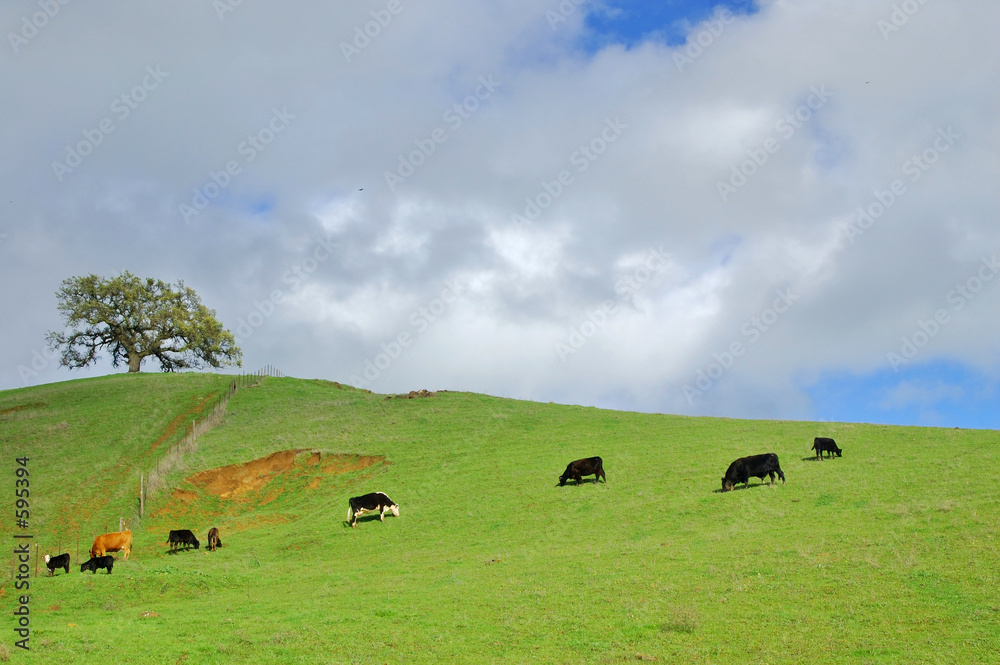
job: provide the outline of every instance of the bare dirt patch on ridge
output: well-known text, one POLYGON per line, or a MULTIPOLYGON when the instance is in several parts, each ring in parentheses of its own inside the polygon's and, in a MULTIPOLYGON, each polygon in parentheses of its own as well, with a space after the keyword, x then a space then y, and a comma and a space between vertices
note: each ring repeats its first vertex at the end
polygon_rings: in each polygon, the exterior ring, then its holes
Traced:
POLYGON ((244 528, 254 528, 257 522, 277 519, 282 522, 295 520, 298 516, 291 514, 258 515, 253 509, 266 507, 287 492, 293 493, 310 492, 337 484, 336 477, 355 472, 362 473, 348 482, 360 482, 374 476, 388 463, 384 456, 327 453, 311 449, 293 449, 273 453, 264 457, 246 462, 209 469, 190 475, 182 486, 174 490, 167 504, 156 512, 156 517, 192 519, 214 518, 227 519, 227 531, 236 523, 230 520, 242 520, 244 528))
MULTIPOLYGON (((307 449, 292 449, 273 453, 265 457, 243 463, 210 469, 190 476, 187 480, 204 492, 225 499, 234 499, 261 489, 278 476, 296 471, 318 475, 337 475, 363 469, 385 461, 385 457, 355 455, 333 454, 324 455, 318 451, 311 451, 307 449)), ((318 487, 318 476, 310 484, 311 488, 318 487)))

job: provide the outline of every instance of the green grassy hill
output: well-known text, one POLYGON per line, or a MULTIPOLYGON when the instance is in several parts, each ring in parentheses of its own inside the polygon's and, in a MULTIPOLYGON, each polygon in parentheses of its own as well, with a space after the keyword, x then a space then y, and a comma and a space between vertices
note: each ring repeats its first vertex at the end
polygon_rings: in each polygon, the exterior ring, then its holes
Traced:
POLYGON ((14 648, 16 593, 10 580, 0 590, 8 627, 2 643, 13 662, 62 663, 514 663, 719 662, 994 663, 1000 650, 1000 531, 995 478, 1000 440, 996 432, 845 424, 731 420, 627 413, 446 392, 420 399, 391 399, 325 381, 270 378, 233 396, 224 422, 201 438, 134 526, 134 558, 117 562, 113 574, 80 574, 76 549, 136 510, 139 477, 230 382, 226 375, 121 375, 0 392, 0 449, 9 471, 0 522, 5 542, 14 544, 14 469, 18 455, 31 457, 31 530, 42 553, 72 552, 71 573, 31 579, 31 653, 14 648), (767 451, 778 453, 788 484, 719 493, 721 475, 735 457, 767 451), (400 517, 362 517, 354 530, 345 523, 348 496, 383 490, 402 506, 400 517), (570 459, 602 455, 608 483, 559 487, 556 480, 570 459), (167 531, 190 528, 202 539, 211 526, 220 527, 224 548, 168 554, 167 531), (845 456, 819 463, 809 456, 813 436, 836 437, 845 456))

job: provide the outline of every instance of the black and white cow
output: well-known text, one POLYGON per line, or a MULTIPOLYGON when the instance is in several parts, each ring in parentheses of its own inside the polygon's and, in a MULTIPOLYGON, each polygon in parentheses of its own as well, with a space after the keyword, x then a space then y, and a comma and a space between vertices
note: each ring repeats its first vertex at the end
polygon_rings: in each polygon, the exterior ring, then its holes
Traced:
POLYGON ((744 483, 745 489, 749 484, 749 477, 759 477, 762 481, 765 476, 770 476, 770 482, 773 486, 775 472, 785 484, 785 477, 779 466, 778 456, 773 453, 767 453, 740 458, 732 462, 722 480, 722 491, 730 491, 739 483, 744 483))
POLYGON ((111 574, 114 563, 114 557, 110 555, 104 555, 106 556, 94 557, 81 564, 81 573, 91 570, 96 575, 97 569, 101 568, 105 568, 108 574, 111 574))
POLYGON ((45 555, 44 559, 51 576, 53 576, 55 569, 64 568, 66 573, 69 574, 70 558, 69 553, 64 553, 56 556, 45 555))
POLYGON ((812 449, 816 451, 816 458, 823 459, 822 452, 828 452, 831 458, 835 453, 837 457, 842 457, 842 450, 837 445, 834 439, 826 437, 815 437, 812 449))
POLYGON ((579 459, 568 464, 565 471, 559 478, 559 485, 563 487, 568 479, 575 479, 578 485, 582 482, 582 476, 591 475, 595 476, 594 481, 596 484, 601 477, 607 483, 601 457, 595 457, 579 459))
POLYGON ((357 517, 366 512, 380 511, 380 521, 384 522, 384 516, 387 511, 391 512, 395 516, 399 516, 399 506, 394 502, 383 492, 374 492, 362 496, 349 498, 349 504, 348 521, 352 527, 356 527, 357 517))
POLYGON ((182 530, 170 530, 168 538, 171 552, 176 551, 180 545, 184 545, 187 550, 192 544, 195 549, 199 549, 200 543, 191 530, 184 529, 182 530))

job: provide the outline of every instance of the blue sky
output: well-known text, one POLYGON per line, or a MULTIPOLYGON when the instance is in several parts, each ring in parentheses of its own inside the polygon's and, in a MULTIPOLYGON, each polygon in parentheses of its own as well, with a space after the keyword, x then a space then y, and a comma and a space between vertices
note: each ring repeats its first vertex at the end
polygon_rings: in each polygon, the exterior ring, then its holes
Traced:
POLYGON ((588 50, 595 50, 609 43, 620 43, 629 47, 646 40, 656 40, 671 46, 685 43, 690 28, 710 17, 720 8, 728 9, 734 14, 752 14, 757 10, 753 0, 728 0, 717 2, 710 0, 608 0, 605 4, 606 10, 598 10, 588 15, 586 23, 591 33, 587 35, 586 42, 588 50))
POLYGON ((854 375, 844 372, 828 374, 806 388, 815 404, 817 420, 829 421, 867 422, 885 424, 992 429, 1000 428, 1000 381, 954 361, 941 360, 905 367, 896 372, 890 368, 863 375, 854 375))

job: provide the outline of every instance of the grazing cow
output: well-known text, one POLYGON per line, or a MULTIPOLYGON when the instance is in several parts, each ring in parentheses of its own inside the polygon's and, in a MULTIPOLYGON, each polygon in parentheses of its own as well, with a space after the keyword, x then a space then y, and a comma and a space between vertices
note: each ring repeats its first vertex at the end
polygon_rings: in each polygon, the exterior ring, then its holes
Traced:
POLYGON ((98 568, 105 568, 108 574, 111 574, 114 562, 114 557, 110 555, 106 555, 106 556, 94 557, 81 564, 81 573, 91 570, 95 575, 98 568))
POLYGON ((399 516, 399 506, 394 502, 383 492, 375 492, 357 497, 353 497, 349 499, 349 505, 348 520, 351 524, 352 528, 356 527, 357 517, 366 512, 380 511, 380 521, 384 522, 384 516, 386 511, 390 511, 394 516, 399 516))
POLYGON ((207 540, 208 542, 207 549, 210 551, 215 551, 217 547, 221 547, 222 543, 219 535, 219 531, 216 527, 212 527, 208 532, 207 540))
POLYGON ((582 476, 594 474, 594 482, 597 483, 599 478, 603 478, 606 484, 606 478, 601 457, 592 457, 576 460, 568 464, 565 471, 559 478, 559 485, 563 487, 568 479, 575 479, 578 485, 582 482, 582 476))
POLYGON ((778 456, 774 452, 740 458, 731 463, 722 480, 722 491, 731 491, 736 484, 742 482, 746 488, 749 484, 749 477, 753 476, 762 479, 769 475, 772 486, 776 473, 785 484, 785 477, 779 466, 778 456))
POLYGON ((823 460, 823 451, 828 452, 831 458, 835 453, 837 457, 842 457, 842 449, 840 449, 832 438, 824 437, 815 437, 812 449, 816 451, 816 457, 823 460))
POLYGON ((66 573, 69 574, 70 558, 69 553, 64 553, 57 556, 51 556, 47 554, 44 557, 45 563, 52 577, 56 568, 64 568, 66 573))
POLYGON ((199 549, 200 543, 191 530, 184 529, 182 530, 170 530, 167 542, 170 544, 170 551, 173 552, 177 550, 180 545, 184 545, 185 549, 189 549, 192 544, 195 549, 199 549))
POLYGON ((115 532, 101 535, 96 537, 90 551, 90 557, 95 558, 103 556, 108 552, 124 551, 123 559, 128 559, 131 552, 132 544, 132 532, 127 530, 122 532, 115 532))

